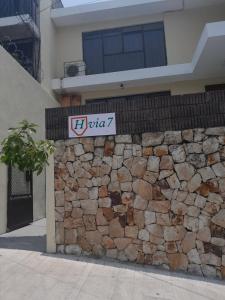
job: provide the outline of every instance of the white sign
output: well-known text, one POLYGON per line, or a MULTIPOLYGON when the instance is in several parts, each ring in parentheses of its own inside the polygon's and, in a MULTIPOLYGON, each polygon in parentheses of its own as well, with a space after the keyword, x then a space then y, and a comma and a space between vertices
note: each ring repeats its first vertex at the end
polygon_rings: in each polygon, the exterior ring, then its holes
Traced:
POLYGON ((70 116, 68 119, 69 134, 69 138, 82 137, 98 136, 111 135, 115 135, 116 133, 116 122, 115 113, 108 113, 104 114, 94 114, 90 115, 70 116))

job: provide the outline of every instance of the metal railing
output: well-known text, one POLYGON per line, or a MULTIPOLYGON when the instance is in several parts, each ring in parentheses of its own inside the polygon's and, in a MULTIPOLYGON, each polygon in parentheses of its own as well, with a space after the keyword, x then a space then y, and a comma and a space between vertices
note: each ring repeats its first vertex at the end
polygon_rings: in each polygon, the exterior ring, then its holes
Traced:
POLYGON ((40 0, 0 0, 0 18, 8 17, 13 16, 21 15, 25 14, 29 14, 33 21, 37 24, 38 17, 39 1, 40 0))

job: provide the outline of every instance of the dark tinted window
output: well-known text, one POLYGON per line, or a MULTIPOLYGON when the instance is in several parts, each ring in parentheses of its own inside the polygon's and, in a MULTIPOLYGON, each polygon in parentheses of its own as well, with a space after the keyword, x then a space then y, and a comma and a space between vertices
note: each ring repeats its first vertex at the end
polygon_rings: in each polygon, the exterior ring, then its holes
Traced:
POLYGON ((220 90, 225 90, 225 84, 217 84, 215 85, 207 85, 205 88, 206 92, 220 90))
POLYGON ((85 33, 83 35, 83 46, 84 58, 87 69, 87 74, 93 74, 113 72, 150 67, 162 66, 167 64, 165 43, 164 28, 163 23, 160 22, 151 24, 107 30, 85 33))

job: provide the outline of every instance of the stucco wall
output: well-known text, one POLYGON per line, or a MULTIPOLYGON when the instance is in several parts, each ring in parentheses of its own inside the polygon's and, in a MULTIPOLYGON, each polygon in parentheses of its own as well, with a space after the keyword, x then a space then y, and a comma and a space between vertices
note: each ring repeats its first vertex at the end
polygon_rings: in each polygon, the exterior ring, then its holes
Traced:
MULTIPOLYGON (((60 78, 64 77, 64 62, 76 61, 83 60, 82 39, 82 32, 133 25, 138 24, 142 24, 160 21, 164 21, 168 64, 172 64, 187 63, 191 61, 194 52, 205 24, 211 22, 219 21, 225 19, 225 6, 213 6, 200 9, 166 13, 162 15, 148 16, 140 18, 122 20, 114 22, 107 22, 95 24, 91 24, 80 26, 56 28, 56 47, 54 53, 56 52, 56 77, 60 78)), ((214 78, 210 80, 178 82, 174 84, 167 84, 154 86, 147 86, 139 88, 117 89, 82 93, 82 100, 84 104, 86 100, 96 98, 117 96, 122 95, 143 93, 170 90, 173 95, 199 92, 203 92, 206 84, 224 83, 224 78, 214 78)))
POLYGON ((107 22, 95 24, 91 24, 80 26, 58 28, 56 33, 57 37, 56 45, 57 53, 57 77, 59 78, 63 77, 64 66, 64 62, 78 61, 83 59, 82 40, 82 32, 84 32, 117 27, 148 23, 160 21, 164 21, 165 29, 167 51, 168 63, 170 64, 174 64, 190 62, 192 58, 193 52, 196 47, 205 23, 209 22, 213 22, 225 19, 225 6, 219 6, 215 7, 209 7, 196 10, 182 11, 171 13, 167 13, 163 15, 147 16, 140 18, 135 18, 111 22, 107 22))
POLYGON ((165 26, 165 31, 168 63, 169 65, 174 64, 187 63, 191 61, 198 42, 204 27, 206 23, 221 21, 225 20, 225 6, 212 6, 210 7, 202 8, 193 10, 189 10, 165 14, 164 18, 165 26))
POLYGON ((56 63, 57 59, 56 54, 57 54, 56 47, 56 30, 54 25, 50 17, 51 7, 52 0, 41 1, 40 10, 40 20, 41 42, 41 82, 42 86, 48 93, 53 94, 51 87, 51 81, 56 75, 56 63))
POLYGON ((123 261, 127 261, 158 266, 173 270, 180 270, 204 276, 225 278, 225 208, 224 204, 225 190, 225 127, 219 128, 199 129, 170 132, 146 133, 138 135, 121 135, 106 137, 85 138, 56 141, 55 164, 55 211, 56 229, 55 241, 58 253, 104 257, 105 256, 123 261))
MULTIPOLYGON (((7 130, 11 127, 15 126, 21 120, 26 119, 39 125, 37 137, 39 139, 45 138, 45 108, 58 106, 58 104, 53 97, 50 96, 10 55, 0 46, 0 62, 1 66, 0 71, 0 120, 0 141, 7 135, 7 130)), ((39 219, 45 216, 45 174, 34 178, 34 218, 39 219)), ((7 193, 6 168, 1 165, 0 190, 1 188, 0 199, 0 233, 5 232, 6 226, 7 199, 6 197, 7 193)))

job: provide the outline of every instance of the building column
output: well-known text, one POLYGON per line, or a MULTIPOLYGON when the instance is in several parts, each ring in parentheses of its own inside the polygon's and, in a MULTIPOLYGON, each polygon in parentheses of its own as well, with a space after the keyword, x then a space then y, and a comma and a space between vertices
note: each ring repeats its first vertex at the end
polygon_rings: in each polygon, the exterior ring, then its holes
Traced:
POLYGON ((55 228, 55 207, 54 186, 54 155, 49 156, 49 164, 46 168, 46 219, 47 227, 46 225, 47 241, 47 250, 46 248, 47 253, 56 253, 56 249, 55 228))
POLYGON ((8 176, 7 167, 6 165, 1 163, 0 166, 0 234, 2 234, 6 233, 7 229, 7 206, 8 182, 8 176))

